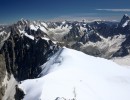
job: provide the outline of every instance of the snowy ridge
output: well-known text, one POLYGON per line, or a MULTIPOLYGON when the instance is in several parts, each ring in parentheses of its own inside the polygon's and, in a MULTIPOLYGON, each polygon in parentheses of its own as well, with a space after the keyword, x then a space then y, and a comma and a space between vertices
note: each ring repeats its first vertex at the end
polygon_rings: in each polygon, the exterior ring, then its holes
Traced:
POLYGON ((0 40, 1 43, 5 41, 9 38, 10 34, 10 32, 6 33, 8 32, 3 31, 1 33, 0 31, 0 36, 4 37, 2 38, 4 39, 0 40))
POLYGON ((34 36, 30 35, 29 35, 24 31, 19 30, 20 34, 22 34, 27 37, 33 40, 34 40, 34 36))
POLYGON ((43 22, 40 23, 39 21, 39 23, 34 21, 34 22, 30 24, 30 29, 37 31, 39 29, 46 33, 47 33, 47 24, 46 24, 43 22))
POLYGON ((49 73, 50 72, 52 72, 53 66, 51 65, 60 63, 59 56, 63 50, 63 48, 60 48, 60 49, 55 55, 50 58, 49 57, 49 62, 47 62, 42 66, 41 66, 43 71, 41 73, 39 76, 39 77, 42 76, 43 76, 49 73))
POLYGON ((26 95, 25 96, 23 100, 64 100, 63 98, 65 98, 65 100, 128 100, 130 99, 130 94, 129 96, 130 90, 130 69, 118 65, 111 61, 102 58, 98 58, 87 55, 81 52, 65 48, 64 47, 62 51, 58 53, 57 53, 44 65, 43 66, 43 72, 41 73, 41 77, 36 79, 31 79, 23 81, 22 84, 19 84, 19 88, 23 89, 26 95), (45 73, 44 69, 49 67, 49 70, 46 70, 47 74, 43 74, 45 73))

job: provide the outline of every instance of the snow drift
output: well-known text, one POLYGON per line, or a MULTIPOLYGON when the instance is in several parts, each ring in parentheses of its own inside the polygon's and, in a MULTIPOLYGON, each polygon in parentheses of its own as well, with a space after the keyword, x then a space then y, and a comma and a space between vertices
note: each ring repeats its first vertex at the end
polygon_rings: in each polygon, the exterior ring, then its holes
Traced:
POLYGON ((130 69, 120 66, 113 62, 102 58, 94 57, 85 54, 81 52, 65 48, 64 48, 60 50, 52 57, 50 59, 47 63, 42 66, 43 70, 41 74, 39 75, 42 77, 35 79, 31 79, 23 81, 19 86, 25 93, 24 100, 130 100, 130 69))

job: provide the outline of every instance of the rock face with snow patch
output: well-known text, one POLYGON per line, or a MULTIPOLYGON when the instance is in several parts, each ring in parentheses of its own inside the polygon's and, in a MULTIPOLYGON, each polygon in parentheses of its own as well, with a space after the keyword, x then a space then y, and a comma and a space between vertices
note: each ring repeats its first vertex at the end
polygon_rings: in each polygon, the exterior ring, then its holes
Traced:
POLYGON ((6 89, 6 84, 2 84, 6 75, 4 74, 7 73, 7 76, 9 79, 12 74, 17 81, 21 81, 27 79, 31 79, 37 77, 41 70, 40 66, 45 63, 50 56, 57 50, 57 45, 52 42, 49 38, 45 32, 44 32, 39 28, 36 30, 31 29, 28 25, 27 27, 27 22, 23 21, 25 22, 19 22, 16 24, 7 27, 6 30, 0 30, 2 31, 0 35, 1 39, 0 44, 1 44, 0 55, 0 74, 2 74, 0 78, 0 89, 1 91, 0 96, 0 100, 4 94, 4 93, 6 89))
POLYGON ((106 58, 118 57, 121 56, 121 57, 125 56, 129 54, 129 46, 130 46, 128 41, 130 36, 130 20, 129 16, 125 14, 121 20, 120 22, 101 21, 87 22, 70 21, 58 22, 46 22, 46 23, 42 21, 33 21, 33 22, 26 20, 22 20, 13 25, 12 26, 16 32, 22 33, 24 29, 28 34, 28 35, 32 35, 36 37, 38 36, 42 37, 42 36, 51 38, 51 40, 54 40, 60 42, 64 45, 71 48, 79 50, 91 55, 98 56, 106 58), (76 45, 78 44, 83 44, 79 46, 76 45), (94 51, 91 49, 95 49, 94 51), (124 51, 125 53, 121 52, 124 51))
POLYGON ((127 55, 129 54, 130 46, 128 41, 130 40, 130 19, 128 15, 124 15, 120 22, 119 23, 117 22, 97 21, 90 23, 80 22, 76 22, 72 24, 72 27, 69 32, 65 35, 64 34, 63 40, 65 43, 65 44, 69 45, 70 48, 73 48, 84 52, 91 55, 98 56, 106 58, 118 57, 122 57, 127 55), (76 44, 81 44, 83 45, 78 45, 76 44))

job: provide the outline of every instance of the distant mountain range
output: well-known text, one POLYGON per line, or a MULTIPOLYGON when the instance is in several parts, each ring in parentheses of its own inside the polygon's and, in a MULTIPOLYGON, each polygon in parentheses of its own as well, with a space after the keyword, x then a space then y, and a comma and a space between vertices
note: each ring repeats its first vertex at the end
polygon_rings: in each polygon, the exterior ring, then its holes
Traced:
MULTIPOLYGON (((11 25, 0 25, 0 77, 1 75, 0 82, 0 91, 2 91, 0 94, 0 99, 5 95, 6 91, 7 90, 12 89, 6 89, 7 86, 10 86, 11 83, 7 81, 12 80, 12 75, 14 76, 13 80, 16 80, 16 83, 23 80, 28 79, 36 78, 42 70, 40 66, 47 62, 53 54, 55 54, 59 49, 60 48, 64 46, 84 52, 84 53, 98 57, 101 57, 109 59, 116 58, 114 57, 120 58, 128 56, 130 53, 130 19, 129 17, 126 13, 121 20, 120 22, 106 21, 101 21, 87 22, 83 20, 82 22, 76 21, 51 22, 37 21, 31 21, 22 19, 16 23, 15 23, 11 25)), ((5 100, 11 95, 9 94, 3 98, 7 98, 5 100)), ((14 85, 13 83, 12 87, 16 87, 14 85)), ((19 97, 19 95, 15 97, 19 97)))
POLYGON ((84 19, 82 22, 74 21, 53 22, 33 21, 32 22, 27 20, 22 19, 16 23, 12 25, 6 26, 0 26, 0 35, 1 47, 3 42, 4 41, 8 38, 10 33, 12 32, 14 36, 16 34, 23 36, 23 35, 29 37, 30 36, 38 37, 36 36, 44 37, 48 38, 54 41, 56 41, 60 43, 64 46, 79 50, 91 55, 98 56, 106 58, 118 57, 122 57, 128 55, 129 53, 130 39, 130 19, 128 15, 126 13, 121 20, 120 22, 100 21, 89 22, 85 22, 84 19))

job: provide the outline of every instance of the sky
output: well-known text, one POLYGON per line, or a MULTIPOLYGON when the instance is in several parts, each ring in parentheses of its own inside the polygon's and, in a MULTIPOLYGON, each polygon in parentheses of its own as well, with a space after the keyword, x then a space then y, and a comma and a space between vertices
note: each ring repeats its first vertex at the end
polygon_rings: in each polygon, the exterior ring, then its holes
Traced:
POLYGON ((86 19, 90 20, 91 19, 108 19, 117 20, 121 19, 122 15, 128 13, 126 14, 130 15, 130 1, 128 0, 0 0, 0 24, 11 23, 15 22, 21 19, 22 18, 32 20, 46 20, 44 21, 53 20, 51 21, 60 20, 73 20, 82 19, 86 19))

